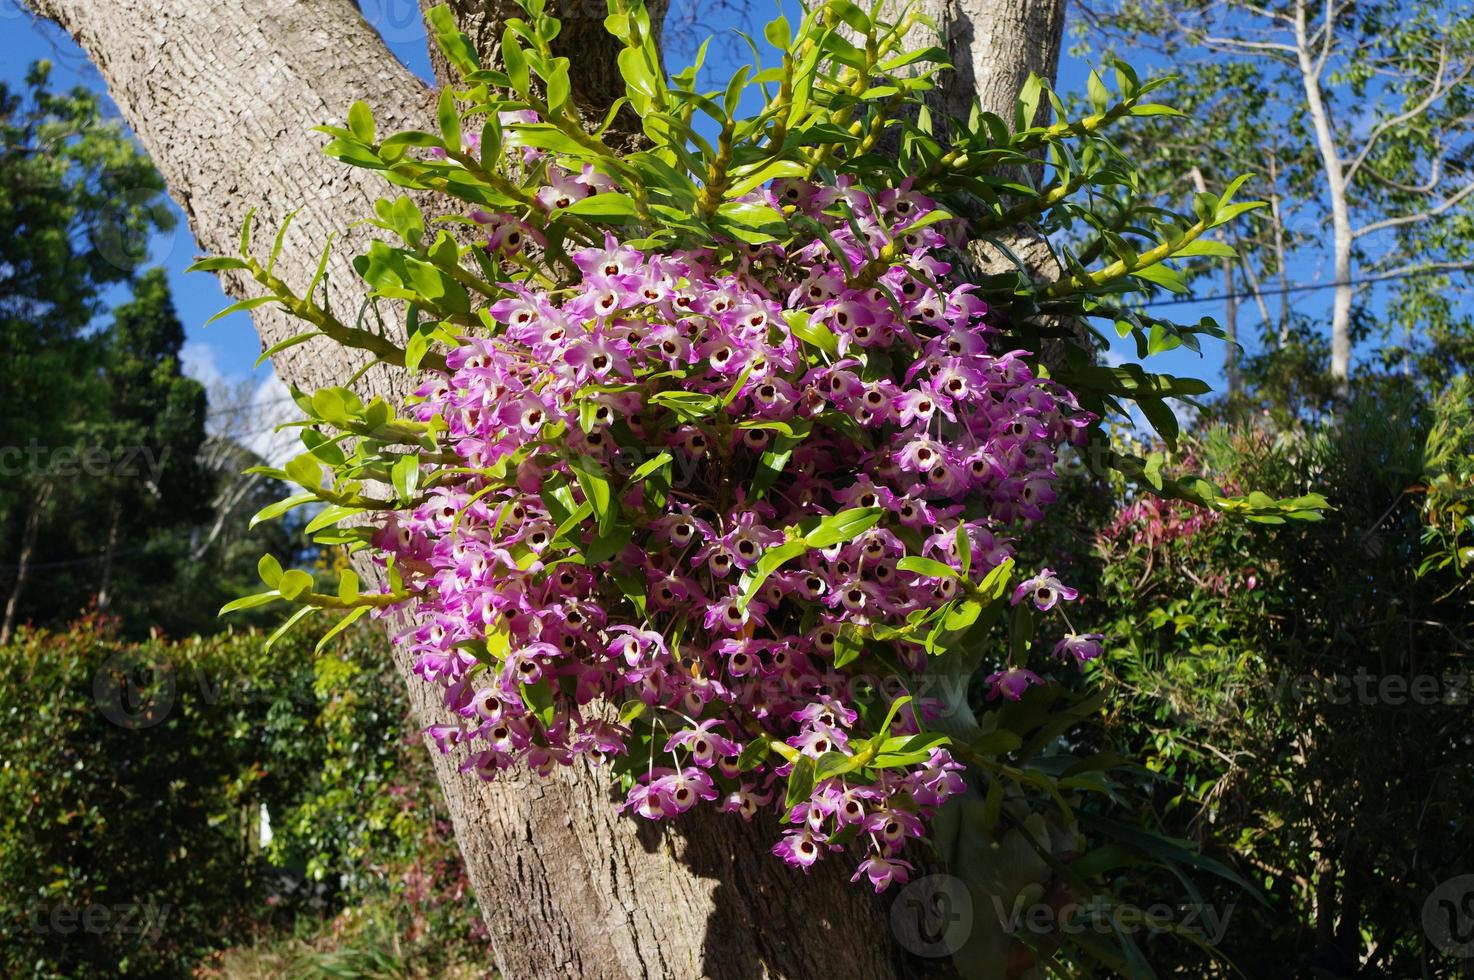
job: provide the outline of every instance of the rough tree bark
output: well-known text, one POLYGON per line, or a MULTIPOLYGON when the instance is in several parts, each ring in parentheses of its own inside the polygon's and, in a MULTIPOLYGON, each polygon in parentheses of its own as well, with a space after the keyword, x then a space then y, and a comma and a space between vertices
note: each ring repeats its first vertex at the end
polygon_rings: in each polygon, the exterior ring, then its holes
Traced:
MULTIPOLYGON (((580 770, 547 781, 518 775, 490 784, 456 771, 457 760, 432 751, 463 854, 494 944, 498 966, 507 977, 645 978, 876 977, 940 974, 941 963, 908 961, 893 939, 883 904, 843 880, 839 862, 827 862, 808 878, 790 872, 765 852, 775 827, 747 828, 730 818, 696 813, 666 829, 614 815, 610 783, 600 773, 580 770)), ((334 307, 356 311, 361 293, 350 263, 366 236, 351 227, 389 187, 369 172, 350 169, 322 156, 314 125, 342 120, 354 99, 369 101, 383 131, 435 128, 431 91, 393 57, 349 0, 28 0, 37 13, 57 22, 81 44, 103 75, 116 102, 153 157, 204 250, 232 254, 245 212, 258 207, 258 226, 269 235, 292 209, 302 208, 286 239, 276 274, 302 289, 329 234, 339 235, 329 267, 334 307)), ((1052 75, 1058 49, 1061 0, 928 0, 962 66, 958 85, 981 88, 987 107, 1006 106, 1028 70, 1052 75)), ((549 12, 567 18, 560 44, 579 71, 575 92, 590 106, 611 104, 617 79, 609 62, 598 60, 603 5, 592 0, 553 0, 549 12)), ((280 377, 305 389, 343 381, 361 356, 313 341, 273 358, 280 377)), ((452 5, 488 60, 494 57, 505 3, 497 0, 453 0, 452 5)), ((422 724, 444 720, 438 700, 400 661, 411 703, 422 724)), ((268 306, 253 314, 264 345, 274 343, 300 330, 290 318, 268 306)), ((223 286, 234 296, 258 295, 251 283, 227 273, 223 286)), ((377 392, 394 391, 390 376, 371 373, 366 380, 377 392)))
MULTIPOLYGON (((937 24, 940 46, 946 50, 955 70, 931 96, 930 103, 948 116, 966 119, 975 98, 983 108, 1012 123, 1016 98, 1030 72, 1052 81, 1056 76, 1064 25, 1064 1, 1043 0, 920 0, 919 9, 937 24)), ((1039 111, 1048 113, 1047 102, 1039 111)))
MULTIPOLYGON (((934 43, 945 51, 954 68, 926 98, 935 118, 968 119, 975 100, 982 111, 995 113, 1012 127, 1018 94, 1031 74, 1055 81, 1064 28, 1064 0, 921 0, 915 6, 937 26, 934 43)), ((1048 241, 1034 229, 1020 226, 1004 236, 1012 256, 979 240, 970 249, 978 275, 989 275, 1015 271, 1015 257, 1035 280, 1058 279, 1061 270, 1048 241)), ((1054 344, 1042 351, 1045 363, 1055 370, 1061 366, 1065 348, 1054 344)), ((1046 123, 1051 110, 1048 100, 1042 100, 1032 124, 1046 123)), ((888 0, 887 9, 893 14, 910 6, 909 0, 888 0)), ((1065 324, 1081 338, 1086 336, 1083 324, 1065 324)), ((1017 176, 1038 180, 1041 168, 1033 168, 1033 173, 1017 176)))

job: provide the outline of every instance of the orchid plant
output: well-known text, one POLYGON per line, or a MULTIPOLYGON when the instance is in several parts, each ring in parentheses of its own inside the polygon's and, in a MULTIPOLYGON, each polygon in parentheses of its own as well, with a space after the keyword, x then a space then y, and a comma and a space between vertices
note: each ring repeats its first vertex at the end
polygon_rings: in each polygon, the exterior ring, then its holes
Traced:
MULTIPOLYGON (((1019 703, 1050 674, 1100 656, 1102 636, 1076 631, 1064 611, 1077 594, 1048 568, 1017 571, 1012 544, 1049 513, 1057 465, 1068 455, 1127 471, 1147 490, 1264 520, 1313 513, 1316 501, 1231 498, 1204 480, 1163 478, 1161 462, 1111 452, 1101 424, 1134 403, 1166 431, 1176 425, 1165 399, 1206 393, 1202 382, 1095 364, 1096 322, 1136 338, 1143 354, 1219 333, 1210 321, 1184 328, 1130 309, 1132 295, 1181 283, 1171 263, 1224 248, 1202 236, 1255 205, 1202 194, 1192 217, 1157 212, 1123 227, 1092 211, 1092 189, 1131 185, 1134 171, 1106 138, 1111 125, 1172 110, 1144 100, 1154 85, 1115 65, 1116 92, 1092 74, 1090 116, 1037 125, 1041 99, 1065 108, 1038 78, 1021 94, 1015 118, 935 119, 922 102, 944 52, 905 47, 916 12, 889 23, 845 0, 817 4, 796 28, 782 17, 766 26, 774 64, 745 66, 720 92, 698 89, 698 64, 668 77, 639 2, 611 0, 607 28, 622 41, 626 97, 592 125, 571 102, 567 59, 552 54, 558 27, 541 0, 521 0, 526 17, 508 22, 498 68, 483 66, 443 8, 428 20, 463 85, 441 93, 438 131, 379 135, 367 105, 355 104, 326 151, 411 192, 379 203, 372 223, 386 234, 355 261, 371 297, 352 325, 329 305, 322 274, 299 293, 278 278, 252 255, 248 221, 239 256, 204 259, 198 269, 243 269, 268 291, 233 308, 280 303, 312 327, 275 348, 322 339, 363 349, 414 376, 404 405, 337 387, 296 395, 305 452, 271 474, 303 488, 256 519, 318 504, 307 530, 377 561, 382 581, 366 593, 350 572, 336 593, 318 592, 309 573, 262 559, 266 590, 226 609, 284 600, 301 606, 282 629, 319 610, 347 610, 331 634, 363 615, 402 614, 399 639, 455 721, 430 729, 435 742, 483 780, 520 765, 544 774, 579 760, 611 769, 636 817, 660 821, 706 805, 748 820, 769 809, 782 818, 772 851, 795 868, 842 855, 879 892, 913 872, 908 846, 948 798, 989 785, 982 820, 998 821, 1003 784, 1040 789, 1022 736, 973 715, 967 692, 976 671, 981 702, 1019 703), (978 255, 1006 256, 1021 226, 1046 236, 1052 264, 982 275, 978 255), (636 140, 612 138, 629 117, 639 121, 636 140), (1031 659, 1036 631, 1053 657, 1031 659)), ((1092 787, 1093 776, 1050 777, 1050 795, 1092 787)))

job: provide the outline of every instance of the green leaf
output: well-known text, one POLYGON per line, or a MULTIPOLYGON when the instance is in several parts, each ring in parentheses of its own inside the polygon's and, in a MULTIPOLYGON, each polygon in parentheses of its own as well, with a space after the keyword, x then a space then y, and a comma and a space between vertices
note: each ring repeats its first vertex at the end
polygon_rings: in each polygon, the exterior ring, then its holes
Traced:
POLYGON ((481 68, 474 48, 467 37, 461 32, 448 5, 440 4, 426 11, 425 16, 433 36, 451 64, 455 67, 463 77, 481 68))
POLYGON ((587 501, 591 506, 598 521, 599 534, 603 537, 611 532, 618 516, 618 509, 613 506, 613 497, 607 473, 598 461, 586 455, 581 454, 569 461, 587 501))
POLYGON ((1131 276, 1162 286, 1172 292, 1178 294, 1187 294, 1190 290, 1186 275, 1182 272, 1162 264, 1155 264, 1135 269, 1130 272, 1131 276))
POLYGON ((1015 134, 1031 128, 1037 115, 1039 103, 1043 92, 1044 81, 1031 71, 1021 90, 1016 104, 1015 115, 1015 134))
POLYGON ((198 260, 186 268, 185 272, 208 272, 244 269, 248 267, 244 260, 232 257, 209 257, 198 260))
POLYGON ((282 566, 276 558, 269 554, 264 554, 258 561, 258 574, 263 583, 275 589, 279 584, 283 574, 282 566))
POLYGON ((738 600, 738 609, 745 609, 769 576, 786 562, 809 551, 812 547, 805 538, 786 542, 766 550, 749 571, 749 579, 738 600))
POLYGON ((669 452, 663 451, 658 455, 642 464, 633 472, 629 478, 630 483, 638 482, 648 477, 658 470, 672 464, 673 458, 669 452))
POLYGON ((264 647, 268 651, 275 643, 282 638, 299 622, 307 616, 317 611, 314 606, 305 606, 293 613, 265 642, 264 647))
POLYGON ((950 743, 951 739, 946 734, 939 732, 925 732, 912 735, 889 738, 882 743, 879 751, 870 764, 876 768, 892 768, 913 766, 927 760, 936 748, 950 743))
POLYGON ((304 453, 287 462, 283 468, 289 478, 308 490, 316 490, 321 487, 323 467, 321 461, 309 453, 304 453))
POLYGON ((667 407, 685 420, 692 421, 707 417, 717 410, 720 401, 714 396, 698 392, 678 391, 662 391, 649 397, 648 403, 667 407))
POLYGON ((749 771, 757 766, 771 753, 767 740, 762 737, 755 737, 745 745, 737 760, 738 771, 749 771))
POLYGON ((363 513, 362 508, 336 504, 331 504, 326 507, 310 521, 304 529, 304 533, 310 535, 324 528, 332 526, 349 517, 363 513))
POLYGON ((879 730, 879 736, 883 736, 887 735, 893 722, 900 710, 912 701, 911 695, 903 695, 892 702, 884 721, 879 730))
POLYGON ((811 756, 801 755, 794 763, 788 778, 785 800, 785 808, 791 810, 795 805, 808 799, 812 792, 815 780, 816 762, 811 756))
POLYGON ((625 218, 634 218, 638 212, 635 201, 627 195, 615 192, 604 192, 588 196, 556 212, 554 217, 569 214, 598 219, 625 218))
POLYGON ((418 488, 421 472, 420 462, 418 457, 414 455, 404 455, 391 467, 391 480, 400 501, 406 504, 413 501, 418 488))
POLYGON ((340 599, 346 602, 358 598, 360 582, 357 573, 350 569, 345 569, 341 572, 337 591, 340 599))
POLYGON ((794 335, 832 357, 838 357, 838 337, 825 325, 813 319, 810 313, 802 310, 785 311, 783 315, 794 335))
POLYGON ((381 150, 402 147, 427 148, 444 148, 444 142, 440 136, 424 131, 405 131, 389 136, 380 144, 381 150))
POLYGON ((437 266, 408 256, 403 256, 403 263, 411 286, 432 305, 453 314, 468 314, 472 308, 466 288, 437 266))
POLYGON ((765 25, 764 34, 766 40, 776 48, 786 50, 791 47, 793 39, 791 26, 785 16, 780 16, 765 25))
POLYGON ((1169 449, 1175 449, 1179 430, 1179 424, 1173 409, 1161 398, 1140 398, 1137 403, 1142 413, 1162 437, 1169 449))
POLYGON ((836 17, 862 35, 869 33, 872 27, 870 19, 859 6, 847 0, 827 0, 826 9, 836 17))
POLYGON ((788 226, 782 215, 768 205, 749 202, 727 202, 718 207, 716 216, 721 227, 743 241, 753 244, 761 244, 782 237, 788 233, 788 226))
POLYGON ((1133 106, 1128 113, 1133 116, 1142 117, 1162 115, 1183 116, 1182 112, 1173 107, 1158 103, 1150 103, 1133 106))
POLYGON ((660 90, 657 86, 655 77, 643 50, 631 47, 621 51, 617 57, 617 62, 632 104, 643 114, 660 90))
POLYGON ((453 91, 450 87, 442 89, 437 109, 437 118, 446 149, 450 152, 459 153, 462 149, 462 136, 460 118, 453 91))
POLYGON ((286 234, 295 218, 301 209, 297 208, 287 214, 283 220, 274 239, 273 247, 270 253, 266 267, 266 274, 270 276, 283 248, 286 234))
POLYGON ((907 555, 900 560, 895 567, 900 571, 907 571, 934 578, 956 578, 960 575, 954 568, 941 562, 923 557, 907 555))
POLYGON ((836 751, 824 752, 816 761, 814 780, 816 784, 826 779, 832 778, 855 770, 858 766, 854 756, 836 751))
POLYGON ((592 565, 607 561, 625 548, 634 533, 631 525, 621 522, 616 522, 607 534, 603 534, 587 549, 586 558, 592 565))
POLYGON ((1186 244, 1174 253, 1175 258, 1202 256, 1223 257, 1229 258, 1236 257, 1238 253, 1231 245, 1221 241, 1200 238, 1186 244))
POLYGON ((280 601, 282 597, 277 590, 241 597, 225 604, 216 615, 221 616, 238 611, 262 606, 275 601, 280 601))
POLYGON ((348 129, 358 140, 367 145, 373 145, 376 141, 376 129, 373 111, 365 101, 357 101, 350 107, 347 118, 348 129))
POLYGON ((857 659, 864 648, 860 640, 858 630, 851 625, 841 629, 836 639, 833 661, 834 669, 840 669, 857 659))
POLYGON ((240 237, 240 254, 242 258, 249 257, 249 251, 252 227, 257 208, 252 207, 248 212, 243 222, 240 237))
POLYGON ((334 626, 325 633, 315 646, 315 652, 321 653, 334 638, 352 626, 356 621, 369 612, 369 606, 359 606, 352 609, 342 616, 334 626))
POLYGON ((1109 107, 1111 100, 1109 91, 1096 71, 1092 70, 1088 75, 1087 84, 1087 92, 1090 103, 1095 112, 1102 113, 1109 107))
POLYGON ((514 30, 508 27, 504 32, 500 51, 512 89, 525 99, 529 97, 531 92, 529 69, 525 53, 521 47, 514 30))
POLYGON ((258 524, 278 517, 297 507, 318 500, 318 494, 309 492, 298 494, 280 501, 275 502, 264 507, 253 516, 249 523, 249 527, 253 528, 258 524))
POLYGON ((879 507, 851 508, 821 520, 815 528, 806 535, 803 540, 809 548, 826 548, 836 544, 848 542, 878 524, 884 516, 885 510, 879 507))
POLYGON ((234 313, 251 311, 267 304, 281 301, 277 296, 262 296, 240 301, 218 312, 205 321, 202 326, 206 326, 234 313))
POLYGON ((277 588, 283 598, 290 600, 296 600, 306 593, 310 592, 314 584, 313 578, 308 572, 298 569, 290 569, 283 574, 277 588))
POLYGON ((290 337, 273 345, 265 350, 256 360, 253 367, 258 367, 280 352, 320 336, 325 336, 321 331, 313 330, 290 337))

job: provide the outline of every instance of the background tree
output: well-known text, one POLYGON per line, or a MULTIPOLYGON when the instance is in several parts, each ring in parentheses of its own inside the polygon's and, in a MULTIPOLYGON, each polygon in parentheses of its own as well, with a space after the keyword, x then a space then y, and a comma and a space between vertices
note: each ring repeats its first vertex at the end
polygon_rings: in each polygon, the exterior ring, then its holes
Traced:
MULTIPOLYGON (((1132 825, 1195 841, 1257 883, 1262 901, 1214 881, 1203 888, 1210 906, 1234 909, 1217 951, 1249 976, 1446 976, 1457 968, 1420 924, 1429 894, 1474 861, 1474 838, 1457 802, 1473 790, 1474 770, 1459 745, 1469 705, 1467 660, 1472 644, 1467 565, 1453 555, 1467 535, 1474 442, 1467 381, 1442 397, 1397 372, 1361 388, 1336 424, 1273 433, 1244 423, 1205 425, 1187 444, 1192 455, 1226 482, 1274 488, 1300 485, 1311 473, 1337 508, 1321 523, 1254 527, 1144 497, 1088 523, 1097 529, 1093 556, 1079 558, 1100 571, 1095 620, 1111 639, 1095 680, 1109 688, 1112 707, 1100 737, 1153 773, 1134 787, 1132 825), (1424 487, 1441 487, 1445 495, 1425 502, 1424 487)), ((1187 945, 1153 941, 1147 953, 1160 973, 1213 974, 1213 960, 1187 945)), ((1124 887, 1145 903, 1165 882, 1146 875, 1124 887)))
MULTIPOLYGON (((1334 283, 1328 368, 1336 394, 1346 394, 1354 344, 1380 333, 1370 300, 1375 283, 1394 283, 1389 309, 1431 312, 1426 304, 1408 301, 1427 294, 1424 276, 1443 272, 1462 282, 1468 269, 1474 186, 1469 154, 1474 125, 1469 80, 1474 70, 1474 34, 1467 7, 1417 2, 1366 4, 1285 0, 1260 5, 1236 0, 1127 0, 1083 6, 1089 46, 1160 53, 1181 76, 1174 98, 1215 106, 1195 124, 1168 123, 1142 139, 1189 166, 1200 161, 1210 189, 1244 171, 1265 174, 1276 206, 1260 217, 1261 233, 1245 242, 1237 291, 1250 294, 1275 346, 1288 341, 1298 328, 1287 271, 1292 263, 1313 269, 1325 261, 1334 283), (1269 295, 1279 288, 1279 316, 1272 316, 1269 295)), ((1381 325, 1381 334, 1415 325, 1396 314, 1381 325)))
POLYGON ((210 518, 211 476, 198 459, 205 436, 206 394, 202 384, 181 374, 180 355, 185 338, 162 270, 149 270, 135 285, 133 299, 115 309, 112 325, 101 342, 106 415, 98 427, 99 443, 108 447, 117 468, 101 487, 108 507, 96 591, 98 609, 106 614, 114 606, 133 605, 136 620, 161 621, 140 605, 172 596, 178 567, 188 557, 188 528, 210 518), (126 593, 131 603, 117 602, 119 593, 126 593), (120 550, 129 556, 120 562, 120 550))
MULTIPOLYGON (((255 556, 236 555, 234 587, 225 553, 242 538, 285 556, 293 546, 289 529, 264 527, 246 534, 247 512, 223 539, 209 501, 213 476, 204 453, 206 397, 201 385, 181 373, 180 354, 185 337, 162 270, 139 273, 151 231, 170 226, 158 173, 119 121, 104 119, 97 95, 82 89, 59 95, 48 86, 49 68, 42 62, 32 67, 24 93, 0 91, 0 330, 10 368, 0 379, 0 412, 7 422, 0 452, 0 589, 6 608, 0 636, 8 637, 19 622, 57 624, 73 618, 93 604, 122 618, 124 631, 139 635, 155 627, 174 634, 221 629, 208 606, 234 598, 254 574, 255 556), (130 291, 132 298, 108 310, 119 286, 130 291)), ((221 499, 220 506, 238 516, 242 501, 221 499)), ((247 450, 235 445, 229 455, 237 462, 247 450)), ((242 411, 232 421, 259 421, 242 411)))
MULTIPOLYGON (((521 777, 485 784, 455 771, 454 761, 436 755, 436 765, 503 972, 516 976, 808 976, 828 973, 868 977, 891 976, 904 969, 876 904, 828 871, 798 881, 767 865, 759 838, 740 829, 689 820, 678 838, 659 841, 612 816, 607 783, 591 772, 534 784, 521 777), (851 941, 836 945, 830 931, 842 928, 851 941)), ((336 305, 357 307, 356 279, 348 259, 362 249, 366 232, 352 227, 384 189, 372 174, 341 168, 322 156, 312 126, 342 120, 353 100, 366 98, 384 129, 435 129, 431 94, 390 52, 347 0, 279 0, 268 5, 235 0, 205 6, 188 0, 32 0, 33 10, 60 23, 93 57, 122 111, 152 153, 205 250, 228 253, 247 210, 262 203, 261 224, 278 228, 290 209, 302 208, 286 239, 278 275, 289 281, 310 281, 316 252, 332 233, 340 236, 326 266, 336 305)), ((976 41, 972 58, 1017 79, 1026 68, 1048 72, 1055 63, 1057 32, 1039 32, 1032 25, 1059 22, 1060 5, 1050 0, 971 0, 946 6, 948 42, 976 41)), ((614 102, 618 83, 599 12, 579 3, 550 3, 548 11, 566 21, 556 48, 572 57, 574 98, 589 110, 614 102)), ((277 353, 273 359, 282 378, 307 390, 340 381, 360 366, 339 349, 326 358, 310 344, 277 353)), ((486 0, 459 0, 452 8, 486 63, 494 64, 507 5, 486 0)), ((287 315, 265 305, 254 311, 264 343, 275 344, 297 332, 287 315)), ((410 697, 423 724, 440 717, 424 686, 410 684, 410 697)), ((1014 91, 990 94, 983 107, 1010 115, 1014 91)), ((227 272, 224 285, 237 296, 255 295, 241 274, 227 272)), ((394 390, 376 371, 366 381, 379 393, 394 390)), ((666 5, 651 3, 657 20, 666 5)))
POLYGON ((168 218, 156 204, 163 184, 147 158, 116 123, 102 121, 97 96, 82 89, 59 95, 48 88, 49 65, 40 62, 31 69, 24 94, 0 86, 0 341, 6 352, 8 370, 0 378, 0 417, 7 419, 0 493, 0 579, 7 599, 0 638, 8 638, 24 609, 22 604, 33 576, 36 547, 48 518, 75 483, 80 451, 90 450, 84 424, 101 396, 94 371, 96 350, 84 333, 103 308, 103 290, 130 277, 138 259, 135 247, 168 218))

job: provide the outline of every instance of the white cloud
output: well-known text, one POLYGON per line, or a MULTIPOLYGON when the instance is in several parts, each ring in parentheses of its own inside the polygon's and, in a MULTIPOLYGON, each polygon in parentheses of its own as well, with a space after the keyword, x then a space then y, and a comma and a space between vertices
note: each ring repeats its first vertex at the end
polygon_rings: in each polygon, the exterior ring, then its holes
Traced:
POLYGON ((226 377, 219 367, 217 361, 217 351, 207 343, 192 340, 185 343, 180 352, 180 367, 183 374, 201 383, 209 391, 226 382, 226 377))
POLYGON ((221 370, 219 351, 207 342, 187 341, 180 353, 181 372, 205 385, 210 399, 209 431, 213 434, 237 441, 259 455, 270 464, 278 466, 304 450, 296 429, 274 431, 276 426, 300 417, 300 412, 292 401, 289 390, 272 371, 259 381, 249 374, 221 370))
POLYGON ((245 444, 271 465, 279 466, 303 451, 297 428, 275 431, 274 426, 301 417, 300 409, 292 402, 289 390, 273 371, 254 391, 251 401, 252 432, 244 439, 245 444))

